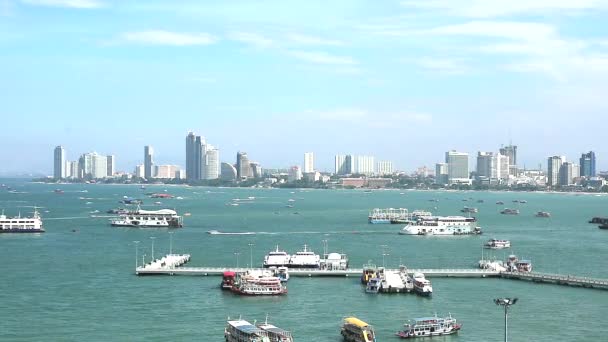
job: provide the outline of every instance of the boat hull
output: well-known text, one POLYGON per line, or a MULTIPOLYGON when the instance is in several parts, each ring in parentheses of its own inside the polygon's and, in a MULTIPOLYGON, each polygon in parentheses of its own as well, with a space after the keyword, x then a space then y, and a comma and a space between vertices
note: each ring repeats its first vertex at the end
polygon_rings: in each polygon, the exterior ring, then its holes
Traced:
POLYGON ((46 231, 43 229, 2 229, 1 228, 0 233, 43 233, 46 231))

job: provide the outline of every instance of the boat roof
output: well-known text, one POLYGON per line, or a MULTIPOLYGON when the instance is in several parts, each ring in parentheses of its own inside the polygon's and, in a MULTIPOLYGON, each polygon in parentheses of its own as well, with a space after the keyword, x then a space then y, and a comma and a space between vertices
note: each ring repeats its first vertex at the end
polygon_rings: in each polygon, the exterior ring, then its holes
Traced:
POLYGON ((234 321, 228 321, 228 324, 241 331, 247 334, 249 334, 262 333, 263 331, 257 327, 253 325, 247 321, 243 320, 238 320, 234 321))
POLYGON ((177 214, 176 211, 169 209, 163 209, 159 210, 140 210, 136 213, 141 214, 150 214, 155 215, 153 214, 160 215, 175 215, 177 214))
POLYGON ((263 324, 259 324, 258 327, 266 331, 273 332, 271 333, 282 335, 289 335, 289 332, 283 329, 277 327, 271 324, 265 323, 263 324))
POLYGON ((224 277, 231 276, 235 276, 236 274, 236 272, 232 271, 225 271, 223 274, 224 277))
POLYGON ((362 328, 370 325, 367 323, 355 317, 348 317, 343 320, 346 322, 346 323, 354 325, 361 328, 362 328))

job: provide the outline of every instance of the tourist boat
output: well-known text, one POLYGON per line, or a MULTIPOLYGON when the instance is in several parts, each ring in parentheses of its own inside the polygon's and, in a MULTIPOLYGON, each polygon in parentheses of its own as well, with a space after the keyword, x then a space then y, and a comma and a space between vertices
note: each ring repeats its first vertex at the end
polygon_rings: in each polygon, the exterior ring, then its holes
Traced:
POLYGON ((548 218, 551 216, 549 212, 541 211, 540 211, 535 214, 535 217, 548 218))
POLYGON ((21 217, 20 213, 18 217, 9 217, 5 215, 3 210, 0 216, 0 233, 41 233, 45 231, 43 227, 42 219, 36 207, 34 207, 34 211, 32 217, 21 217))
POLYGON ((368 218, 368 222, 372 224, 378 224, 403 223, 402 220, 406 220, 410 218, 411 215, 406 208, 388 208, 384 209, 376 208, 369 213, 368 218))
POLYGON ((139 199, 135 199, 127 197, 126 197, 122 200, 118 202, 121 203, 129 205, 139 205, 143 204, 143 201, 139 199))
POLYGON ((353 317, 348 317, 344 319, 341 331, 344 341, 351 342, 375 342, 376 339, 373 327, 365 322, 357 318, 353 317))
POLYGON ((64 190, 60 189, 56 189, 55 188, 54 193, 59 194, 63 194, 64 192, 64 190))
POLYGON ((165 209, 150 211, 152 210, 141 210, 139 206, 136 210, 122 214, 117 218, 109 219, 112 226, 122 227, 171 228, 179 228, 183 227, 182 217, 178 215, 175 210, 165 209))
POLYGON ((221 285, 220 285, 223 290, 231 290, 233 287, 235 283, 236 273, 232 271, 225 271, 223 274, 221 285))
POLYGON ((507 271, 512 272, 531 272, 532 270, 532 265, 531 261, 527 260, 519 260, 516 255, 509 255, 508 260, 507 258, 506 265, 507 271))
POLYGON ((431 283, 428 279, 426 279, 423 273, 418 272, 413 274, 414 290, 414 291, 420 295, 425 296, 431 296, 433 291, 431 283))
POLYGON ((238 294, 245 295, 263 296, 272 295, 281 295, 287 293, 287 288, 283 286, 279 278, 271 275, 268 271, 261 272, 257 271, 249 271, 242 274, 238 274, 234 285, 232 291, 238 294))
POLYGON ((369 263, 364 265, 363 266, 363 270, 362 274, 361 279, 362 284, 367 284, 371 279, 376 277, 377 269, 376 265, 369 263))
POLYGON ((370 293, 377 294, 380 290, 381 284, 381 280, 382 279, 374 277, 376 278, 371 278, 367 283, 365 291, 366 293, 370 293))
POLYGON ((487 248, 493 249, 497 249, 510 248, 511 244, 509 240, 491 239, 486 242, 484 246, 487 248))
POLYGON ((478 209, 473 207, 467 207, 465 206, 462 210, 461 208, 461 212, 466 213, 478 213, 478 209))
POLYGON ((111 214, 126 214, 130 211, 128 209, 118 208, 116 209, 110 209, 106 211, 106 213, 111 214))
POLYGON ((450 315, 446 318, 432 317, 419 318, 409 321, 404 326, 404 330, 396 333, 397 336, 403 339, 421 337, 429 337, 446 335, 450 335, 458 332, 461 328, 461 324, 459 324, 450 315))
POLYGON ((257 327, 266 332, 268 336, 270 342, 293 342, 293 338, 291 332, 285 330, 268 323, 268 316, 266 316, 265 322, 257 325, 257 327))
POLYGON ((418 217, 414 220, 410 221, 407 225, 400 230, 399 234, 406 235, 458 235, 481 234, 481 227, 477 226, 477 222, 475 218, 471 217, 455 216, 449 216, 445 217, 437 216, 426 216, 424 217, 418 217))
POLYGON ((267 268, 271 267, 275 267, 288 266, 291 256, 284 251, 280 250, 278 244, 275 250, 270 252, 265 256, 264 260, 263 267, 267 268))
POLYGON ((288 281, 290 277, 288 271, 288 267, 282 266, 283 267, 278 267, 275 272, 274 275, 279 278, 281 282, 286 282, 288 281))
POLYGON ((497 201, 496 204, 499 205, 504 205, 504 202, 502 201, 497 201))
POLYGON ((521 212, 517 209, 514 209, 506 208, 499 212, 502 214, 509 215, 517 215, 521 212))
POLYGON ((226 342, 271 342, 271 341, 267 332, 253 325, 247 321, 239 319, 240 320, 228 320, 227 323, 224 334, 226 342))
POLYGON ((320 268, 320 256, 309 250, 305 244, 303 250, 298 252, 290 257, 288 267, 291 268, 320 268))

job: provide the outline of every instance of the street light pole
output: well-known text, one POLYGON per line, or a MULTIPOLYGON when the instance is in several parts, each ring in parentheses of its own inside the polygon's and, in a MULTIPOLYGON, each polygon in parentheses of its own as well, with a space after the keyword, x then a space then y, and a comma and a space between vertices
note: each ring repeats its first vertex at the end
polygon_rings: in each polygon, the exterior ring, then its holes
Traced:
POLYGON ((173 232, 169 232, 170 240, 170 253, 168 254, 172 254, 172 240, 173 232))
POLYGON ((504 335, 504 342, 508 342, 508 309, 518 301, 518 298, 497 298, 499 299, 494 299, 495 304, 500 306, 504 306, 504 310, 505 316, 504 320, 505 324, 504 335))
POLYGON ((135 265, 137 271, 138 263, 138 244, 141 242, 139 241, 133 241, 135 245, 135 265))
POLYGON ((250 249, 250 268, 253 268, 252 257, 252 247, 255 245, 252 243, 247 244, 249 245, 250 249))
POLYGON ((390 254, 386 253, 386 248, 389 246, 385 245, 381 245, 382 249, 383 264, 383 268, 385 268, 385 256, 387 256, 390 254))
POLYGON ((239 257, 240 253, 238 252, 234 252, 234 254, 236 257, 236 268, 239 268, 239 257))
POLYGON ((153 261, 155 260, 154 257, 154 242, 156 238, 157 237, 150 237, 151 241, 152 239, 151 252, 152 259, 153 261))

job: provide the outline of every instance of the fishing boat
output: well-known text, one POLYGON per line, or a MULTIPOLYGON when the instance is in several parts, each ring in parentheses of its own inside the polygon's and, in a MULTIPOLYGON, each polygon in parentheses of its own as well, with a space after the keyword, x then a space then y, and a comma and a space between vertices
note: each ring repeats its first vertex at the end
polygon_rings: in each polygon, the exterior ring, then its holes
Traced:
POLYGON ((235 283, 236 273, 232 271, 225 271, 223 274, 222 281, 220 285, 220 287, 224 290, 231 290, 233 287, 235 283))
POLYGON ((444 318, 434 317, 427 317, 411 320, 404 324, 404 330, 396 333, 397 336, 403 339, 421 337, 429 337, 446 335, 450 335, 456 333, 461 329, 462 325, 458 323, 450 315, 444 318))
POLYGON ((413 274, 414 287, 414 291, 420 295, 423 296, 431 296, 433 291, 431 283, 428 279, 426 279, 423 273, 418 272, 413 274))
POLYGON ((496 204, 499 205, 504 205, 504 202, 502 201, 497 201, 496 204))
POLYGON ((267 315, 265 322, 257 325, 257 327, 266 332, 268 336, 270 342, 293 342, 293 338, 291 332, 285 330, 268 323, 268 317, 267 315))
POLYGON ((353 317, 348 317, 344 319, 343 324, 341 328, 341 334, 343 337, 344 341, 351 342, 376 342, 376 339, 373 327, 365 322, 357 318, 353 317))
POLYGON ((247 321, 239 319, 240 320, 228 320, 227 323, 224 334, 226 342, 271 342, 271 341, 267 332, 253 325, 247 321))
POLYGON ((466 213, 478 213, 478 209, 473 207, 467 207, 465 206, 462 210, 461 208, 461 212, 466 213))
POLYGON ((491 239, 484 244, 485 249, 486 248, 493 249, 497 249, 510 248, 511 244, 509 240, 491 239))
POLYGON ((34 211, 32 217, 21 217, 21 213, 16 217, 9 217, 5 215, 3 210, 0 216, 0 233, 41 233, 46 231, 43 227, 43 223, 37 207, 34 207, 34 211))

